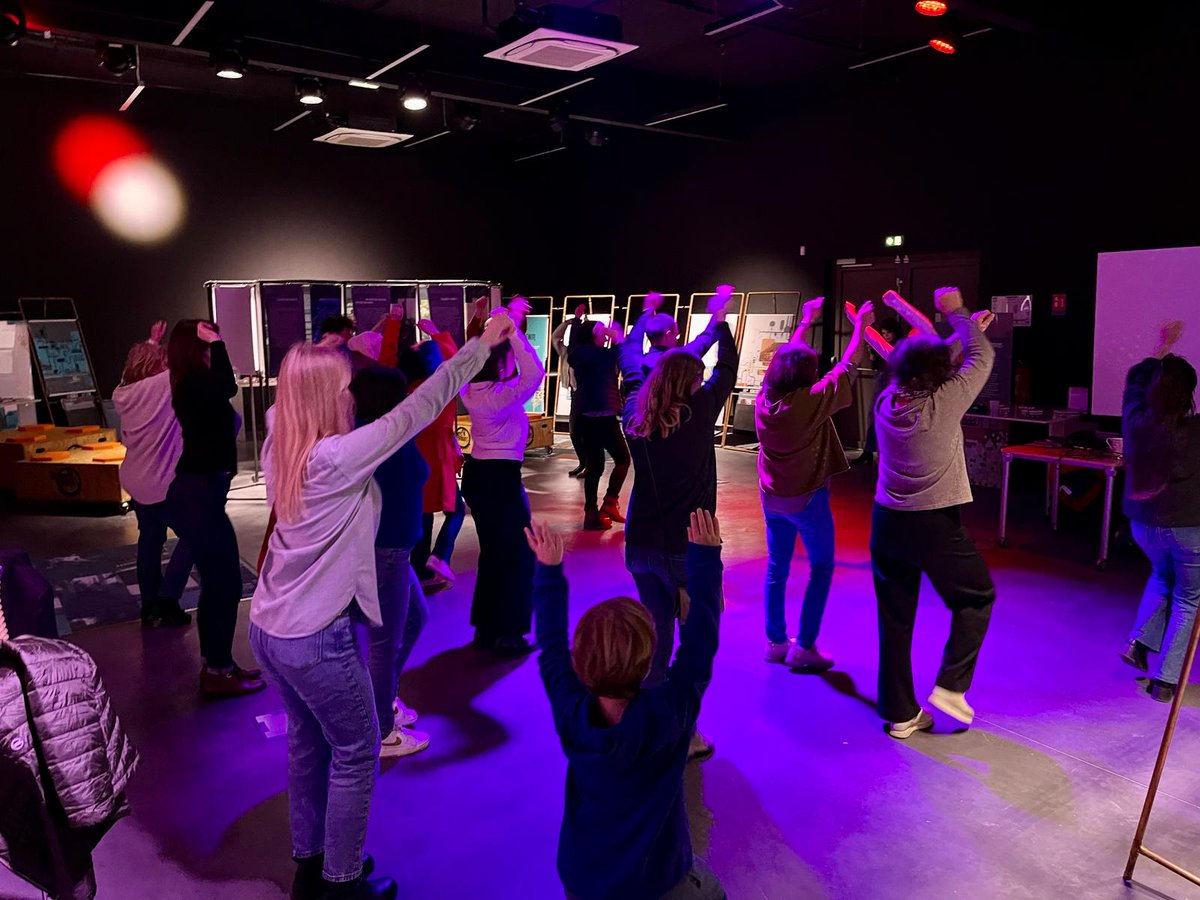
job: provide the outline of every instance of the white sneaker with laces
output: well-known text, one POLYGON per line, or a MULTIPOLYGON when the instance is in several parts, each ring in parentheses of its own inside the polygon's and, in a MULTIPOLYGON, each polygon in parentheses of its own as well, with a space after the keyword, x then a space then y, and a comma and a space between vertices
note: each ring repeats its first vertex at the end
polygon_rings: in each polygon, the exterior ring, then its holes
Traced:
POLYGON ((889 723, 888 735, 901 740, 909 738, 918 731, 925 731, 931 729, 934 724, 932 716, 922 708, 914 718, 902 723, 889 723))
POLYGON ((393 702, 394 724, 398 727, 407 727, 415 724, 419 717, 419 713, 415 710, 406 706, 398 697, 393 702))
POLYGON ((967 703, 964 693, 954 692, 935 686, 929 698, 929 703, 947 715, 966 725, 971 725, 976 711, 967 703))
POLYGON ((446 562, 435 556, 430 556, 426 563, 427 568, 434 573, 437 577, 451 585, 455 583, 456 577, 454 572, 446 562))
POLYGON ((425 733, 411 730, 401 727, 396 727, 381 743, 380 758, 395 758, 414 754, 428 748, 430 741, 430 736, 425 733))

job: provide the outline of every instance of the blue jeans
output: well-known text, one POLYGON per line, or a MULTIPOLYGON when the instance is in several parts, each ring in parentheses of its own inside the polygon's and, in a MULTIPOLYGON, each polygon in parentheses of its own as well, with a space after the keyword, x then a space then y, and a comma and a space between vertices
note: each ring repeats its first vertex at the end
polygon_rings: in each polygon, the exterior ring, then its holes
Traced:
POLYGON ((155 504, 132 503, 138 526, 137 561, 136 567, 142 611, 151 610, 159 597, 178 601, 182 596, 193 566, 193 555, 187 541, 178 539, 164 573, 162 562, 162 551, 167 538, 168 523, 167 506, 165 500, 155 504))
POLYGON ((675 641, 675 624, 680 612, 680 594, 685 591, 687 582, 686 554, 673 554, 665 551, 626 545, 626 566, 634 579, 639 599, 650 613, 656 627, 656 646, 649 673, 644 683, 645 687, 656 687, 662 683, 671 660, 675 641))
POLYGON ((767 549, 769 557, 765 585, 766 630, 769 641, 780 644, 788 640, 785 610, 785 593, 798 533, 809 557, 810 572, 801 613, 798 637, 801 647, 810 648, 815 646, 831 586, 834 568, 835 533, 828 488, 822 487, 811 494, 808 503, 798 512, 786 515, 765 511, 767 549))
POLYGON ((1149 526, 1139 522, 1131 522, 1134 538, 1149 559, 1152 571, 1144 590, 1131 638, 1159 655, 1153 677, 1165 683, 1177 684, 1200 598, 1200 527, 1184 527, 1176 528, 1149 526))
POLYGON ((398 677, 429 617, 428 604, 410 560, 411 550, 376 547, 375 552, 378 593, 382 625, 369 629, 368 665, 381 737, 386 737, 395 727, 393 703, 396 697, 398 677))
POLYGON ((435 513, 423 513, 423 533, 412 553, 411 560, 419 578, 426 579, 433 574, 426 566, 431 554, 449 565, 453 554, 457 538, 465 520, 466 506, 461 491, 456 489, 456 504, 453 512, 443 512, 443 521, 435 541, 433 535, 435 513))
POLYGON ((348 610, 321 631, 303 638, 286 639, 273 637, 252 624, 249 637, 256 657, 281 698, 288 718, 289 812, 294 858, 303 860, 324 853, 323 877, 332 882, 354 881, 361 873, 363 848, 380 744, 371 683, 364 657, 365 629, 348 610))

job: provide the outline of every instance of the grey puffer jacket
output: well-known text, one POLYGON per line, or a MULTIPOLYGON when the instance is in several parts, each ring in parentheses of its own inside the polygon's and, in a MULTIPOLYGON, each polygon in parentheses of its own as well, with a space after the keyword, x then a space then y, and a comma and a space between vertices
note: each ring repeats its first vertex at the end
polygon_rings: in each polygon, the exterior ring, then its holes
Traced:
POLYGON ((13 870, 47 889, 53 896, 86 896, 88 892, 67 889, 90 875, 90 852, 112 823, 129 811, 124 792, 140 760, 119 721, 92 658, 79 647, 61 640, 27 636, 0 642, 0 856, 13 870))

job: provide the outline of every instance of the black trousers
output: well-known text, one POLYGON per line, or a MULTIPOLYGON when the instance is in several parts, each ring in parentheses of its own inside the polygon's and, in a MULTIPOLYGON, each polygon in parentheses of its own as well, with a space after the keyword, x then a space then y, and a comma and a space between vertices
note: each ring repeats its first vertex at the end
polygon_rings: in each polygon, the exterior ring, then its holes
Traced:
POLYGON ((986 564, 963 525, 958 507, 924 511, 898 511, 874 504, 870 548, 878 608, 880 649, 878 710, 882 718, 893 723, 911 720, 920 711, 913 685, 911 650, 922 573, 926 575, 952 614, 951 626, 936 684, 949 691, 964 692, 970 687, 980 649, 986 634, 995 597, 994 584, 986 564))
POLYGON ((535 559, 523 531, 531 522, 530 506, 521 479, 521 462, 509 460, 480 460, 467 456, 463 470, 462 493, 471 511, 476 527, 480 550, 470 622, 484 640, 521 637, 531 631, 532 606, 531 595, 535 559))
POLYGON ((232 646, 242 592, 242 578, 236 533, 224 509, 231 477, 224 473, 185 473, 176 475, 170 486, 166 500, 168 523, 181 540, 190 544, 201 588, 197 611, 197 622, 201 654, 210 667, 221 668, 233 665, 232 646))
POLYGON ((581 415, 578 426, 584 451, 587 469, 584 477, 585 485, 585 502, 587 510, 597 508, 599 486, 605 467, 605 452, 611 455, 614 463, 605 497, 618 497, 628 473, 631 459, 625 438, 616 416, 591 416, 581 415))
POLYGON ((571 410, 569 416, 569 438, 578 460, 578 466, 586 466, 585 450, 579 428, 581 416, 577 409, 576 398, 576 391, 571 391, 571 410))

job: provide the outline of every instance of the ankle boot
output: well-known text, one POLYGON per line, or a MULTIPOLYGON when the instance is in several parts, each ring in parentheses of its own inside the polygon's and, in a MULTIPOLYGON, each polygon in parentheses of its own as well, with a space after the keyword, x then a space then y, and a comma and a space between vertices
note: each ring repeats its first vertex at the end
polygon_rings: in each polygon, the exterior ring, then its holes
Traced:
MULTIPOLYGON (((322 873, 325 857, 323 853, 314 856, 295 860, 297 867, 290 894, 291 900, 321 900, 326 894, 326 885, 322 873)), ((375 868, 375 862, 371 854, 364 854, 361 878, 369 878, 375 868)))
POLYGON ((584 531, 608 531, 611 527, 611 521, 601 515, 600 511, 595 508, 585 509, 585 519, 583 527, 584 531))
POLYGON ((384 877, 368 879, 361 877, 352 882, 329 882, 323 880, 325 891, 323 897, 329 900, 396 900, 398 893, 398 886, 393 879, 384 877))
POLYGON ((626 520, 620 509, 620 499, 616 496, 606 496, 600 508, 601 515, 607 517, 611 522, 624 523, 626 520))

